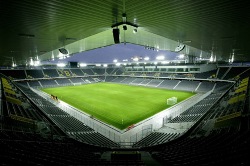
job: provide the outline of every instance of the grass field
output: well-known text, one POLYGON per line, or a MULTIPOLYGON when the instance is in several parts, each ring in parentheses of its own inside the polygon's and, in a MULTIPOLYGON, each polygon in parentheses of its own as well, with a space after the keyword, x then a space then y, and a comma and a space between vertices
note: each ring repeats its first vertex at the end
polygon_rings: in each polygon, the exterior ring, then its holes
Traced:
POLYGON ((162 89, 146 87, 138 86, 131 86, 122 84, 106 83, 97 83, 95 84, 90 84, 75 86, 59 87, 53 88, 49 88, 41 89, 45 92, 57 96, 61 100, 89 114, 98 119, 119 129, 124 129, 133 124, 135 124, 165 109, 170 107, 167 103, 167 99, 174 96, 178 98, 178 103, 194 95, 194 93, 182 91, 178 91, 162 89))

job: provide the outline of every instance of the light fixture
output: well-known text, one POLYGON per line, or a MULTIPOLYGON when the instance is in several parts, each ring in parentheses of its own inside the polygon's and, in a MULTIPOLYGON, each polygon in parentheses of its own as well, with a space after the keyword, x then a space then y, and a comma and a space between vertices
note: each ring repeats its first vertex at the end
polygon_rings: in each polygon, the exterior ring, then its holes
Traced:
POLYGON ((67 49, 63 48, 59 48, 61 49, 58 49, 61 54, 68 55, 69 54, 67 49))
POLYGON ((29 62, 30 66, 33 66, 34 64, 34 62, 31 56, 30 59, 30 64, 29 62))
POLYGON ((211 62, 213 62, 213 56, 212 54, 209 60, 211 62))
POLYGON ((185 47, 185 45, 181 43, 175 48, 175 52, 179 52, 183 50, 185 47))
POLYGON ((180 54, 179 57, 181 59, 182 59, 186 56, 184 54, 180 54))
POLYGON ((140 59, 138 57, 134 57, 133 60, 134 61, 138 61, 140 59))
POLYGON ((133 31, 134 33, 137 32, 138 25, 134 23, 132 23, 128 21, 127 22, 127 17, 126 13, 123 13, 122 16, 122 21, 120 22, 116 22, 116 23, 111 25, 111 28, 115 29, 114 28, 119 26, 122 25, 123 25, 123 29, 126 30, 127 30, 127 26, 125 25, 129 25, 135 28, 133 31))
POLYGON ((88 64, 82 63, 80 63, 80 67, 86 67, 87 65, 88 64))
POLYGON ((67 65, 64 63, 58 63, 57 66, 60 67, 65 67, 67 65))
POLYGON ((39 66, 40 65, 40 61, 38 60, 36 61, 34 61, 34 66, 39 66))
POLYGON ((163 61, 162 64, 169 64, 169 61, 163 61))
POLYGON ((162 55, 160 55, 156 57, 156 60, 164 60, 166 58, 162 55))

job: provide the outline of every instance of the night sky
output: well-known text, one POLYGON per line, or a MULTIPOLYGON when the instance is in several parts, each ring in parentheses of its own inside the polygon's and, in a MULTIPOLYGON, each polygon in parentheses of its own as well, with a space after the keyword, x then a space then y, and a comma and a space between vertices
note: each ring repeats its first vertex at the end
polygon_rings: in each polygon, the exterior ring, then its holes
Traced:
POLYGON ((92 50, 82 52, 74 55, 66 59, 62 59, 58 61, 61 62, 70 62, 91 63, 113 63, 113 60, 116 59, 120 62, 124 62, 123 60, 128 59, 126 60, 131 61, 131 58, 136 56, 144 58, 145 57, 150 57, 149 61, 154 61, 156 58, 156 56, 161 55, 165 56, 165 60, 174 60, 180 54, 173 52, 168 51, 164 51, 158 50, 160 51, 145 49, 145 46, 141 46, 127 43, 126 45, 122 43, 123 44, 116 44, 109 46, 92 50))

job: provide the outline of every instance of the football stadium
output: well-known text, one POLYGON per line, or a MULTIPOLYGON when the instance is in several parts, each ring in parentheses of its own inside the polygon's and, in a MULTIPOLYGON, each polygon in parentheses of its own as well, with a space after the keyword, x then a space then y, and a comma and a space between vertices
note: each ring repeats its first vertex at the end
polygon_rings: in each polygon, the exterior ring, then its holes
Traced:
POLYGON ((164 165, 168 166, 197 165, 249 165, 250 131, 250 100, 249 95, 250 59, 249 34, 250 6, 241 1, 165 1, 159 0, 133 1, 127 0, 111 1, 42 1, 3 1, 0 6, 2 15, 0 60, 0 111, 1 119, 0 142, 1 150, 0 161, 1 165, 85 165, 112 165, 151 166, 164 165))

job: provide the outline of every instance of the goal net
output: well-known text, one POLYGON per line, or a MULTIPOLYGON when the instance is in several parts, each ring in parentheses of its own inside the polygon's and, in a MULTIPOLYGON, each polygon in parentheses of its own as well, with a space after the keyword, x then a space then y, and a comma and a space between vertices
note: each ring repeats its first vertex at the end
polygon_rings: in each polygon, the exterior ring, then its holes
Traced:
POLYGON ((172 97, 168 99, 167 100, 167 105, 173 105, 177 103, 177 97, 172 97))

